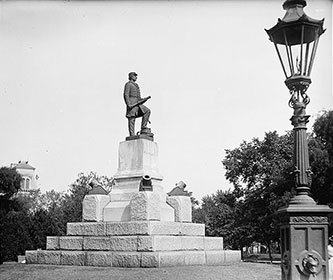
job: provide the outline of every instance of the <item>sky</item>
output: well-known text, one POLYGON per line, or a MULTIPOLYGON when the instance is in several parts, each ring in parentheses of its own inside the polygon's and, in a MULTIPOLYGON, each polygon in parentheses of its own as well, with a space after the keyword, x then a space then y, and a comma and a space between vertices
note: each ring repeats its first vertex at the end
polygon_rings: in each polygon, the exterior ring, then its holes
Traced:
MULTIPOLYGON (((264 30, 272 27, 285 13, 282 7, 283 1, 272 0, 230 1, 189 1, 0 1, 0 166, 7 166, 20 160, 28 160, 39 176, 38 185, 43 192, 51 190, 64 191, 74 182, 80 172, 87 173, 93 171, 100 175, 114 176, 118 167, 118 147, 128 134, 123 89, 130 71, 136 71, 142 96, 152 96, 146 104, 151 110, 151 128, 159 148, 159 171, 164 176, 163 184, 165 192, 170 191, 178 181, 182 180, 197 199, 214 193, 219 189, 226 190, 233 187, 224 177, 225 171, 221 162, 225 156, 225 149, 235 149, 243 140, 251 141, 255 136, 262 140, 266 132, 276 130, 280 135, 293 128, 289 120, 293 110, 288 107, 289 93, 284 83, 284 75, 273 45, 264 30)), ((306 112, 312 116, 308 128, 309 132, 316 117, 323 110, 333 110, 332 70, 332 2, 328 0, 308 0, 304 11, 313 18, 320 19, 325 18, 326 31, 321 37, 311 77, 312 83, 307 92, 311 99, 306 112)), ((137 130, 141 120, 137 120, 137 130)))

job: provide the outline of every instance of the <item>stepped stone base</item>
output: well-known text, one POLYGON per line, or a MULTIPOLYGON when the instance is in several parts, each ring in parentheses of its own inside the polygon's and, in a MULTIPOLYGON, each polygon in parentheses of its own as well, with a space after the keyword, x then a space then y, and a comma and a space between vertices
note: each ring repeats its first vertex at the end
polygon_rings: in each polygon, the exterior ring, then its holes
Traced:
POLYGON ((148 252, 140 252, 98 251, 69 251, 63 250, 59 251, 45 250, 40 250, 36 251, 26 251, 26 264, 33 264, 65 265, 86 266, 120 267, 140 267, 144 268, 155 267, 180 266, 193 265, 221 265, 230 262, 235 262, 240 261, 240 251, 233 251, 229 250, 223 251, 170 251, 148 252))
POLYGON ((71 223, 67 223, 67 236, 51 236, 47 237, 47 250, 26 251, 26 263, 31 264, 44 264, 90 266, 125 267, 157 267, 187 265, 220 265, 227 262, 231 262, 240 261, 240 251, 223 251, 223 238, 219 237, 205 237, 204 234, 205 229, 203 224, 172 222, 150 221, 132 221, 130 222, 93 222, 71 223))
POLYGON ((67 235, 80 236, 92 235, 92 236, 115 235, 183 235, 204 236, 205 232, 205 225, 203 224, 189 223, 153 221, 133 221, 129 222, 92 222, 70 223, 67 224, 67 235))

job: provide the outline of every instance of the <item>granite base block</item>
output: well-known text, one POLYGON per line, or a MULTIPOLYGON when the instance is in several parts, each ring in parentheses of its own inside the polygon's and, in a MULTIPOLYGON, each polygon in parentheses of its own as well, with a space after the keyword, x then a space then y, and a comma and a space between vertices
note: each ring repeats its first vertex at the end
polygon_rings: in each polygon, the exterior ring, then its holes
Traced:
POLYGON ((201 236, 205 236, 205 225, 201 224, 181 222, 157 221, 132 221, 128 222, 90 222, 68 223, 67 226, 67 236, 89 236, 122 235, 180 235, 201 236))
POLYGON ((209 265, 222 265, 225 261, 225 251, 207 251, 205 252, 206 256, 206 264, 209 265))
POLYGON ((113 255, 112 252, 87 252, 86 255, 86 265, 89 266, 96 266, 111 267, 112 265, 112 259, 113 255))
POLYGON ((111 251, 107 252, 103 251, 65 251, 43 250, 39 250, 37 251, 26 251, 26 262, 29 264, 48 264, 57 265, 92 266, 115 267, 160 267, 175 266, 198 265, 221 265, 227 262, 240 262, 240 252, 236 251, 171 251, 149 252, 131 252, 111 251))
POLYGON ((96 251, 110 251, 111 249, 111 241, 109 236, 92 236, 90 237, 84 237, 83 244, 83 250, 87 251, 91 250, 96 251))
POLYGON ((56 251, 52 250, 52 251, 43 250, 39 250, 38 252, 37 250, 37 260, 39 264, 48 264, 57 265, 61 264, 61 251, 56 251))
MULTIPOLYGON (((56 250, 56 248, 61 250, 76 251, 135 251, 143 252, 162 251, 185 251, 189 250, 194 251, 207 250, 205 251, 216 250, 223 251, 223 238, 219 237, 189 236, 177 235, 131 235, 127 236, 62 236, 57 238, 53 237, 47 237, 47 250, 56 250)), ((235 257, 230 256, 231 260, 235 257)))
POLYGON ((141 253, 131 252, 127 253, 129 252, 120 253, 117 252, 113 253, 112 266, 117 267, 126 267, 130 268, 141 267, 141 261, 142 255, 141 253))
POLYGON ((149 224, 149 234, 154 235, 180 235, 182 234, 181 227, 181 223, 173 222, 165 222, 155 221, 151 221, 149 224))
POLYGON ((86 252, 82 251, 62 251, 61 254, 61 265, 67 265, 82 266, 86 265, 86 252))
POLYGON ((59 244, 60 250, 83 250, 83 237, 73 236, 61 236, 59 239, 59 244))
POLYGON ((206 256, 205 251, 187 251, 189 252, 184 252, 184 264, 187 265, 202 265, 206 264, 206 256))
POLYGON ((204 240, 204 249, 208 251, 213 250, 223 250, 223 238, 221 237, 205 237, 204 240))
POLYGON ((35 250, 27 250, 26 252, 25 250, 25 255, 26 263, 29 264, 37 264, 38 262, 37 255, 37 251, 35 250))
POLYGON ((205 237, 197 236, 181 236, 181 249, 184 250, 203 250, 204 248, 204 241, 205 237))
POLYGON ((148 235, 149 233, 149 222, 137 221, 138 222, 135 221, 131 222, 118 222, 106 223, 106 235, 148 235))
POLYGON ((106 235, 106 223, 102 222, 79 222, 75 223, 67 223, 67 235, 74 236, 102 236, 106 235))
POLYGON ((184 252, 160 252, 159 255, 160 263, 160 267, 175 266, 184 266, 185 264, 184 252))
POLYGON ((46 249, 49 250, 58 250, 60 249, 60 245, 59 241, 60 237, 58 236, 48 236, 47 238, 46 245, 46 249))
POLYGON ((224 262, 229 262, 227 263, 234 262, 239 262, 241 259, 241 253, 240 251, 232 250, 227 250, 225 251, 224 252, 224 262))
POLYGON ((154 252, 148 253, 150 252, 144 252, 146 253, 142 253, 141 263, 141 267, 146 268, 160 267, 159 266, 159 254, 158 252, 154 252))
POLYGON ((205 236, 205 224, 189 223, 182 222, 181 224, 180 222, 181 229, 181 233, 182 235, 197 236, 205 236))

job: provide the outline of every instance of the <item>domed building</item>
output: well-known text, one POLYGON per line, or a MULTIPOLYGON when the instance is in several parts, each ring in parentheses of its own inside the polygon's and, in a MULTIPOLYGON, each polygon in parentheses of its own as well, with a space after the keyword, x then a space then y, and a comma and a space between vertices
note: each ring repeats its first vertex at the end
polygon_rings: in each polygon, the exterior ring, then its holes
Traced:
POLYGON ((32 166, 27 162, 29 161, 20 161, 17 163, 13 163, 11 164, 11 168, 15 168, 18 173, 22 176, 21 189, 20 191, 24 192, 28 192, 32 190, 36 190, 37 188, 37 182, 38 176, 35 171, 36 168, 32 166))

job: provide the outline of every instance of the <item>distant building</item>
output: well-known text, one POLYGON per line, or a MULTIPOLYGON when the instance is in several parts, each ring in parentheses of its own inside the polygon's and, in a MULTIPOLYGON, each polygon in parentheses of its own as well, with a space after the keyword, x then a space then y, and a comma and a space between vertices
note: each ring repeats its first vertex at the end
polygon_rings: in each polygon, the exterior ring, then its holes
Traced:
POLYGON ((27 192, 38 189, 37 188, 37 182, 38 176, 35 171, 35 167, 32 166, 28 164, 28 161, 20 161, 17 163, 12 163, 10 167, 15 168, 18 173, 22 176, 21 189, 20 191, 27 192))

